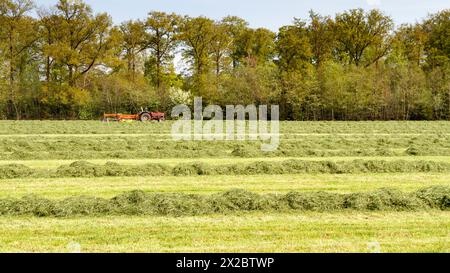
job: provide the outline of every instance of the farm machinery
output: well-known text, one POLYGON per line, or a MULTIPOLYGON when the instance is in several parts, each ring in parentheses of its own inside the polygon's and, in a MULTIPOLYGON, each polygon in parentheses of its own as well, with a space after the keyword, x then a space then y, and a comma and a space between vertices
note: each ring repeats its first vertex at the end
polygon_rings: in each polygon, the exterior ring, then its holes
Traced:
POLYGON ((125 121, 129 121, 133 120, 145 122, 150 121, 156 121, 160 122, 165 121, 165 113, 159 112, 150 112, 146 110, 142 109, 140 110, 142 111, 137 114, 107 114, 105 113, 103 117, 103 121, 107 122, 112 121, 116 121, 120 122, 125 121))

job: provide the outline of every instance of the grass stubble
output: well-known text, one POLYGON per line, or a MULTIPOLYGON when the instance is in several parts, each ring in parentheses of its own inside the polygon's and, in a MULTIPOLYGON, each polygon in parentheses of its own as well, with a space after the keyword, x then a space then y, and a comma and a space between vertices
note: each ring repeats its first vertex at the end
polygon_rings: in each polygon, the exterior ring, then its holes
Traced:
POLYGON ((6 121, 0 124, 0 252, 68 252, 72 243, 79 244, 81 252, 369 252, 371 244, 378 244, 381 252, 450 252, 450 180, 450 162, 445 158, 450 155, 450 122, 281 122, 281 147, 276 153, 262 154, 252 142, 196 142, 178 143, 170 141, 170 122, 160 124, 120 123, 31 121, 27 122, 6 121), (229 190, 241 186, 245 189, 229 190))

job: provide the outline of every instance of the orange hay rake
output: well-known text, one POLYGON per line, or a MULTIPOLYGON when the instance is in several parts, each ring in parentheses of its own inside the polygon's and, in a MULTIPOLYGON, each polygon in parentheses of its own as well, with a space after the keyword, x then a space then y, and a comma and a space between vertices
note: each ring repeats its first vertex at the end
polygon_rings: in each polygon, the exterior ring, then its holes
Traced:
POLYGON ((128 121, 133 120, 145 122, 148 121, 156 121, 160 122, 165 121, 165 113, 159 112, 151 112, 142 110, 140 113, 136 114, 107 114, 105 113, 103 117, 103 121, 107 122, 112 121, 117 121, 119 122, 124 121, 128 121))

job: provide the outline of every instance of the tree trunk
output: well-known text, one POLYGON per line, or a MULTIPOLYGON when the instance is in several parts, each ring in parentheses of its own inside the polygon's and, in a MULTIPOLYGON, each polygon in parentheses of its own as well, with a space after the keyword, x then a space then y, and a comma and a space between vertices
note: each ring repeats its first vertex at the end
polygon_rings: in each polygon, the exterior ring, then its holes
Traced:
POLYGON ((14 74, 15 70, 14 65, 14 59, 13 36, 14 28, 11 27, 9 35, 9 100, 13 108, 11 112, 14 111, 15 117, 18 121, 20 118, 20 116, 16 102, 15 93, 15 79, 14 74))
MULTIPOLYGON (((50 69, 51 63, 50 57, 51 56, 47 55, 46 60, 46 81, 48 85, 50 82, 50 75, 51 67, 50 69)), ((51 36, 51 32, 49 29, 47 33, 48 34, 48 38, 47 41, 48 45, 51 45, 52 43, 51 36)))
MULTIPOLYGON (((158 88, 159 89, 161 85, 161 71, 162 59, 160 46, 159 41, 156 48, 156 84, 158 88)), ((159 37, 158 38, 159 40, 159 37)))
POLYGON ((73 87, 74 85, 73 75, 74 71, 73 70, 73 66, 71 65, 68 66, 69 73, 68 78, 69 86, 73 87))
POLYGON ((450 120, 450 84, 448 87, 448 115, 447 119, 450 120))

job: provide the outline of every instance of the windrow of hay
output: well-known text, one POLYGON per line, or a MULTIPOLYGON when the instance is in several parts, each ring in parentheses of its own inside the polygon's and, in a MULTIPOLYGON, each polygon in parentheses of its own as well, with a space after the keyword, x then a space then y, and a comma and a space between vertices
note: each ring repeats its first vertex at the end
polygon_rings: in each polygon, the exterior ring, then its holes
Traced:
POLYGON ((103 165, 99 165, 90 163, 85 161, 77 161, 68 165, 64 165, 59 167, 53 175, 59 177, 84 177, 125 176, 160 176, 167 175, 171 172, 171 167, 167 165, 157 164, 136 165, 136 166, 127 165, 123 165, 113 162, 109 162, 103 165))
MULTIPOLYGON (((128 134, 131 132, 134 134, 170 134, 172 123, 169 121, 162 123, 154 123, 150 124, 138 122, 126 123, 100 123, 97 121, 52 121, 48 120, 38 121, 20 121, 10 120, 0 123, 0 135, 23 134, 38 134, 42 135, 49 134, 128 134)), ((396 121, 372 121, 350 122, 319 121, 303 122, 282 121, 280 125, 284 133, 289 133, 296 134, 300 133, 309 134, 368 134, 372 133, 383 134, 400 134, 404 133, 415 134, 441 134, 450 133, 449 121, 416 121, 412 122, 396 121)))
POLYGON ((8 165, 0 165, 0 179, 25 178, 24 177, 32 176, 30 175, 34 174, 34 170, 26 166, 19 164, 10 164, 8 165))
POLYGON ((124 165, 113 162, 109 162, 103 165, 95 164, 85 161, 76 161, 70 164, 60 166, 56 170, 50 169, 33 169, 24 165, 16 164, 6 165, 0 166, 0 179, 7 179, 31 177, 38 178, 83 177, 122 177, 145 176, 195 176, 218 175, 263 175, 315 173, 338 174, 363 173, 430 173, 428 172, 441 173, 450 172, 450 163, 443 162, 429 161, 397 160, 388 161, 384 160, 369 160, 335 161, 326 160, 320 161, 298 160, 287 160, 283 161, 259 161, 240 164, 229 164, 215 165, 198 162, 188 163, 182 163, 175 166, 164 164, 124 165))
POLYGON ((243 158, 266 157, 305 157, 309 156, 320 157, 343 156, 450 156, 450 135, 443 135, 437 134, 423 136, 411 135, 355 135, 306 135, 282 134, 280 145, 277 150, 269 153, 261 151, 261 141, 188 141, 182 142, 172 141, 169 135, 112 135, 97 136, 91 133, 81 136, 43 136, 38 138, 20 137, 0 137, 0 157, 4 160, 36 160, 57 159, 72 160, 121 158, 119 159, 150 158, 175 158, 236 157, 243 158))
POLYGON ((242 164, 235 164, 213 165, 202 163, 185 163, 179 164, 174 167, 162 164, 150 164, 135 166, 122 165, 115 163, 108 163, 104 165, 98 165, 81 161, 59 167, 54 175, 58 177, 91 177, 114 176, 183 176, 210 175, 247 175, 270 174, 324 173, 336 174, 355 173, 391 173, 414 172, 450 172, 450 163, 427 161, 409 161, 405 160, 391 161, 373 160, 335 161, 317 161, 287 160, 285 161, 261 161, 242 164))
POLYGON ((172 216, 187 216, 211 214, 225 214, 235 212, 264 211, 332 211, 347 210, 370 211, 412 211, 436 209, 443 210, 450 210, 450 187, 440 187, 426 188, 413 193, 406 193, 393 189, 381 189, 373 192, 344 194, 320 192, 305 193, 293 192, 284 195, 268 194, 262 195, 242 190, 235 190, 209 195, 170 193, 172 194, 150 194, 140 191, 127 192, 110 199, 90 197, 73 197, 62 200, 52 200, 41 198, 37 196, 27 196, 20 199, 0 199, 0 215, 31 215, 39 217, 59 217, 109 215, 149 215, 172 216))

